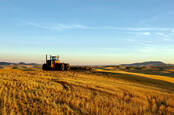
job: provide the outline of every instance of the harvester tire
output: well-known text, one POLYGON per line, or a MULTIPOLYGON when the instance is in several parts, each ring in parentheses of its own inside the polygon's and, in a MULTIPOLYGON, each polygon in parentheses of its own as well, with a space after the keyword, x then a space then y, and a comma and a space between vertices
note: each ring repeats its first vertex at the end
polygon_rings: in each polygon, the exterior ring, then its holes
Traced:
POLYGON ((48 64, 43 64, 42 66, 42 70, 48 70, 47 65, 48 64))
POLYGON ((65 70, 69 71, 70 69, 70 64, 65 64, 65 70))
POLYGON ((64 71, 65 68, 63 63, 60 63, 55 65, 55 70, 62 71, 64 71))
POLYGON ((66 70, 65 69, 64 63, 61 63, 60 66, 59 70, 62 71, 66 70))

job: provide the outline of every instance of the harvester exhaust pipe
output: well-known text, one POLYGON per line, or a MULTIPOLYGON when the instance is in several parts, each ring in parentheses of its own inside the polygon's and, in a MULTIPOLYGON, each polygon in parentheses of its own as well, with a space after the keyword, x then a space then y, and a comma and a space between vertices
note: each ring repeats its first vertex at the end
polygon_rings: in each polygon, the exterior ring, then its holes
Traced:
POLYGON ((47 53, 46 55, 46 64, 47 62, 47 53))

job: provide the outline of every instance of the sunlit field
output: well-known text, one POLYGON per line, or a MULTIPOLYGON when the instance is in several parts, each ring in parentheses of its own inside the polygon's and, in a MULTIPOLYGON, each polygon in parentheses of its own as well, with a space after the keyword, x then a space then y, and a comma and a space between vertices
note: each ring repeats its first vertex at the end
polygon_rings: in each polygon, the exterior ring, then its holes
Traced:
POLYGON ((43 71, 38 68, 26 67, 1 67, 0 72, 0 114, 8 114, 12 115, 17 114, 51 114, 55 115, 60 114, 64 115, 70 114, 75 115, 82 114, 87 115, 85 114, 114 115, 128 115, 126 114, 135 115, 146 114, 150 115, 155 114, 167 114, 171 115, 174 114, 174 86, 173 82, 168 82, 162 79, 154 79, 142 76, 130 75, 119 73, 102 72, 102 71, 99 72, 94 69, 93 71, 43 71))
POLYGON ((174 76, 173 78, 171 77, 164 76, 158 75, 152 75, 140 73, 129 72, 117 70, 109 70, 97 69, 98 72, 102 72, 115 73, 125 74, 129 75, 133 75, 143 77, 147 77, 148 78, 160 80, 172 83, 174 83, 174 76))

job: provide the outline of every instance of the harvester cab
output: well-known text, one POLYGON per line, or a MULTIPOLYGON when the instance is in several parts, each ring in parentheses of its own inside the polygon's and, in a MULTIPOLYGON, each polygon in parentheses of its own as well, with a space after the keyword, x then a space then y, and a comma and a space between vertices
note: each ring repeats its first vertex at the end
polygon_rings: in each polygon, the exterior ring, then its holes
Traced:
POLYGON ((66 63, 61 63, 59 59, 59 56, 50 56, 50 57, 49 61, 46 54, 46 62, 47 63, 43 64, 42 69, 45 70, 60 70, 58 71, 70 70, 70 64, 66 63))
POLYGON ((50 56, 50 60, 58 61, 59 60, 59 56, 50 56))

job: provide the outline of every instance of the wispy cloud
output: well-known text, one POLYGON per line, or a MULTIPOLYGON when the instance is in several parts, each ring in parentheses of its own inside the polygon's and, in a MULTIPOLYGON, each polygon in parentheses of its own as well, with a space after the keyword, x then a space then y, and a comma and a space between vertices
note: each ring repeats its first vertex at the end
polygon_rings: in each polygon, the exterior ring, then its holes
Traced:
POLYGON ((143 35, 147 36, 151 34, 150 32, 146 32, 142 33, 143 35))
POLYGON ((118 27, 120 28, 116 27, 112 27, 109 29, 118 30, 122 30, 135 31, 167 31, 172 29, 170 28, 151 28, 137 27, 120 27, 122 28, 118 27))
POLYGON ((172 32, 168 31, 170 32, 163 33, 165 32, 156 32, 155 35, 159 37, 159 39, 163 40, 164 41, 169 41, 173 40, 173 36, 174 36, 172 32))
POLYGON ((88 26, 80 24, 64 24, 60 23, 50 24, 37 23, 33 22, 27 22, 26 24, 31 26, 43 29, 54 30, 58 31, 67 30, 73 30, 77 29, 90 30, 111 30, 115 31, 113 30, 120 31, 128 31, 139 32, 143 32, 142 34, 146 35, 150 35, 151 33, 147 31, 167 31, 174 32, 174 28, 163 28, 147 27, 123 27, 107 26, 88 26))
POLYGON ((72 25, 58 24, 42 24, 38 23, 28 22, 27 25, 28 25, 39 28, 44 29, 53 30, 62 31, 60 30, 74 29, 87 29, 89 28, 83 25, 75 24, 77 25, 72 25))

